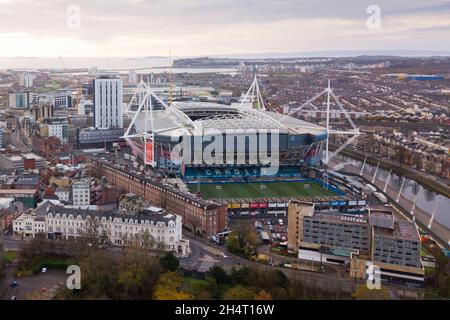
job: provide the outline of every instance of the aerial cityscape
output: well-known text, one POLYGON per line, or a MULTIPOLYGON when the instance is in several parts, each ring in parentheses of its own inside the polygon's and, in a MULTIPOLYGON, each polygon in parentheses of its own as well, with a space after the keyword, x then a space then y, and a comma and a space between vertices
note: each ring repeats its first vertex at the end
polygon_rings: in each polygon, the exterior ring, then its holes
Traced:
MULTIPOLYGON (((249 301, 245 308, 232 314, 276 315, 276 300, 448 300, 450 296, 450 45, 450 4, 445 1, 382 1, 378 4, 330 4, 335 14, 323 14, 308 1, 289 2, 262 1, 254 12, 250 3, 231 1, 238 9, 230 10, 223 0, 209 3, 133 1, 123 0, 97 11, 104 1, 78 1, 63 5, 53 1, 2 1, 0 39, 7 49, 0 53, 0 300, 114 300, 249 301), (19 13, 27 20, 20 28, 10 24, 19 13), (172 21, 189 14, 183 26, 173 27, 172 21), (32 10, 42 10, 42 17, 32 17, 32 10), (156 18, 146 25, 145 13, 156 18), (160 35, 145 36, 144 28, 160 35), (43 21, 55 13, 55 20, 43 21)), ((176 304, 175 315, 209 315, 217 311, 176 304)))

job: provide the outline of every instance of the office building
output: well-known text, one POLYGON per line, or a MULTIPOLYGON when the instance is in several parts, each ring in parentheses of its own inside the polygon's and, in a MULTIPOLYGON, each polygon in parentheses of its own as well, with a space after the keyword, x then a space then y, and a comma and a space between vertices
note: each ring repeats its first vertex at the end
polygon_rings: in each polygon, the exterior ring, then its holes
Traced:
POLYGON ((123 86, 122 79, 114 75, 102 75, 93 80, 94 92, 94 126, 97 128, 123 128, 123 86))
POLYGON ((69 136, 68 131, 68 122, 66 118, 46 118, 48 119, 44 119, 44 123, 47 127, 48 137, 57 137, 63 144, 67 144, 69 136))
POLYGON ((87 179, 81 179, 73 182, 72 187, 72 202, 73 206, 82 208, 88 207, 90 204, 90 179, 86 178, 87 179))
POLYGON ((23 87, 32 87, 33 85, 33 84, 35 77, 36 76, 29 73, 23 73, 19 75, 19 85, 23 87))

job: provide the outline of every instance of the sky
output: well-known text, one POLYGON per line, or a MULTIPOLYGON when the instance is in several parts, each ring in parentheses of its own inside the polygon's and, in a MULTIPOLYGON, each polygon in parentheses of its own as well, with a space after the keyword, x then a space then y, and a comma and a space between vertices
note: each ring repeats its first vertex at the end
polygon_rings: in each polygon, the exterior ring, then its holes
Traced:
POLYGON ((273 52, 286 53, 291 52, 357 50, 419 50, 450 51, 450 0, 277 0, 57 0, 0 0, 0 57, 124 57, 167 56, 170 50, 173 56, 225 55, 273 52), (374 4, 379 10, 381 19, 376 19, 376 12, 367 9, 374 4))

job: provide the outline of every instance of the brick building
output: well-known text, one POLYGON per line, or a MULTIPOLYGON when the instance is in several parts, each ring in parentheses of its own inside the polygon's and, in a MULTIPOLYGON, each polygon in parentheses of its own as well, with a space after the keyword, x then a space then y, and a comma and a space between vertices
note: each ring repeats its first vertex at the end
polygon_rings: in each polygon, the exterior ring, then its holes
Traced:
POLYGON ((109 183, 114 184, 127 193, 133 193, 140 196, 153 205, 164 208, 169 211, 182 216, 183 220, 183 225, 186 229, 190 230, 203 237, 208 238, 219 233, 227 228, 227 204, 208 201, 198 198, 189 193, 185 193, 166 185, 160 183, 142 175, 139 176, 130 172, 125 167, 99 160, 93 160, 93 173, 98 177, 105 177, 109 183))

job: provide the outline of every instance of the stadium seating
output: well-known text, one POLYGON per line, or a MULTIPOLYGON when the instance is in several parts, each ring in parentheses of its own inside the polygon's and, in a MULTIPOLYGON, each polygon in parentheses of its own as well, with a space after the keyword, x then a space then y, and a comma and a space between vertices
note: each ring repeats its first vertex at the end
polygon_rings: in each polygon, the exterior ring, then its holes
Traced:
MULTIPOLYGON (((267 177, 267 175, 263 175, 264 167, 252 166, 240 167, 232 166, 230 167, 186 167, 184 173, 184 179, 187 180, 205 179, 212 180, 227 180, 239 182, 254 181, 263 176, 267 177)), ((292 177, 301 178, 300 167, 296 165, 284 165, 279 168, 278 172, 274 175, 272 175, 273 178, 282 177, 292 177)))

